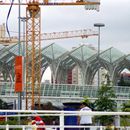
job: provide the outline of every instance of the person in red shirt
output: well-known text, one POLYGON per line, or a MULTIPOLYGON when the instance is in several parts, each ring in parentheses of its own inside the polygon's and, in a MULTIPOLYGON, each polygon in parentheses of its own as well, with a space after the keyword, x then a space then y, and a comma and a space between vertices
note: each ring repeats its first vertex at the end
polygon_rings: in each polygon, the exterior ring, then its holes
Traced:
MULTIPOLYGON (((35 116, 33 121, 32 124, 32 125, 36 124, 38 126, 45 126, 45 124, 41 117, 39 116, 35 116)), ((37 130, 45 130, 45 128, 37 128, 37 130)))

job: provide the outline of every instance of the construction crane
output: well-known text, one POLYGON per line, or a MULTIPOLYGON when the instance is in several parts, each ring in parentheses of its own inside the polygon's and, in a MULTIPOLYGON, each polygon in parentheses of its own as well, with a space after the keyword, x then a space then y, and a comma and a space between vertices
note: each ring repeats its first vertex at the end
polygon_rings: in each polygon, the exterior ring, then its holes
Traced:
MULTIPOLYGON (((83 29, 81 30, 66 31, 60 32, 44 33, 41 34, 41 41, 44 40, 54 40, 59 39, 74 38, 79 37, 83 38, 87 38, 91 36, 97 36, 98 34, 97 32, 92 30, 93 29, 83 29)), ((0 44, 7 46, 16 43, 14 44, 18 43, 18 38, 17 36, 7 37, 5 35, 1 35, 0 38, 0 44)), ((25 42, 24 38, 25 40, 24 36, 21 36, 21 42, 25 42)), ((0 30, 0 34, 2 34, 2 30, 0 30)), ((4 34, 6 33, 4 32, 3 32, 4 34)))
MULTIPOLYGON (((100 0, 67 0, 67 1, 65 0, 67 2, 63 2, 65 1, 63 0, 23 0, 19 3, 18 1, 14 1, 13 5, 20 5, 18 4, 23 5, 28 5, 28 3, 37 2, 38 2, 38 5, 41 6, 66 6, 66 5, 70 6, 73 5, 71 6, 78 5, 87 5, 90 7, 87 9, 95 9, 93 10, 97 9, 97 6, 98 8, 100 4, 100 0), (92 5, 91 7, 89 6, 92 5)), ((10 2, 12 1, 8 0, 0 0, 0 5, 10 5, 10 2)))
MULTIPOLYGON (((84 5, 89 7, 85 7, 89 10, 96 10, 97 8, 100 4, 99 0, 96 2, 92 0, 72 0, 69 2, 64 2, 64 0, 56 0, 59 2, 50 2, 50 0, 32 0, 27 1, 27 0, 24 2, 23 0, 21 3, 15 2, 14 1, 13 5, 26 5, 26 28, 26 109, 34 109, 36 101, 38 104, 40 109, 40 95, 41 71, 41 11, 40 6, 65 6, 84 5), (97 6, 96 8, 94 7, 97 6)), ((7 2, 8 0, 6 2, 0 1, 0 5, 10 5, 10 1, 8 2, 7 2)))
POLYGON ((52 40, 59 39, 72 38, 79 37, 83 38, 87 38, 91 36, 96 36, 99 34, 97 32, 92 30, 93 29, 82 29, 84 30, 79 30, 69 31, 57 32, 47 33, 43 33, 41 36, 41 40, 52 40))

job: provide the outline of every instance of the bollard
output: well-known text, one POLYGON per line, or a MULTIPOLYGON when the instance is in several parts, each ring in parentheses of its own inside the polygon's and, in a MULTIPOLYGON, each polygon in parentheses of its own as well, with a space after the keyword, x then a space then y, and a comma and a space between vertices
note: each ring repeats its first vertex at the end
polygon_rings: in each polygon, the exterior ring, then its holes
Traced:
POLYGON ((60 130, 64 130, 64 112, 61 112, 60 117, 60 130))
POLYGON ((104 127, 100 126, 100 130, 103 130, 103 128, 104 127))
POLYGON ((9 130, 9 125, 7 124, 6 126, 6 130, 9 130))
POLYGON ((24 125, 22 128, 22 130, 26 130, 24 125))

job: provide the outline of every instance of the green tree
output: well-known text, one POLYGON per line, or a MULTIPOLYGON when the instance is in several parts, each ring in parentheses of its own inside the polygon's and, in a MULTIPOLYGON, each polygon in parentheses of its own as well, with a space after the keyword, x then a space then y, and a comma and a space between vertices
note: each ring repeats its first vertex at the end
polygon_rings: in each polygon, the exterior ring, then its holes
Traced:
MULTIPOLYGON (((122 121, 121 122, 123 126, 130 126, 130 122, 129 124, 130 120, 130 116, 122 116, 121 119, 122 121)), ((122 104, 122 109, 120 109, 124 112, 130 112, 130 101, 126 102, 122 104)))
POLYGON ((85 96, 83 100, 82 99, 81 103, 84 102, 89 105, 87 106, 90 107, 93 111, 94 109, 94 103, 89 100, 87 96, 85 96))
POLYGON ((122 106, 122 111, 126 112, 130 112, 130 101, 123 103, 122 106))
POLYGON ((1 99, 0 100, 0 109, 7 109, 8 108, 8 104, 1 99))
MULTIPOLYGON (((94 105, 95 103, 95 109, 98 111, 107 111, 105 112, 115 111, 117 107, 117 103, 113 100, 111 99, 113 98, 117 97, 116 96, 112 86, 109 85, 111 84, 104 84, 99 88, 97 96, 99 98, 95 101, 94 105)), ((99 116, 95 118, 100 122, 100 124, 104 125, 108 125, 112 123, 114 121, 114 117, 112 116, 99 116)))

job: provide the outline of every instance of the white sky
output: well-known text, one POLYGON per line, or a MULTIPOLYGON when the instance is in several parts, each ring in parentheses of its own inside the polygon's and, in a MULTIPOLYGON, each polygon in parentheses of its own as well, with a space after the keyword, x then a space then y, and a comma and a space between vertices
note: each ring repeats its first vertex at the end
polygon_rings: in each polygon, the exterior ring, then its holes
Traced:
MULTIPOLYGON (((105 25, 106 26, 101 29, 101 50, 103 50, 107 49, 112 46, 118 49, 127 54, 130 53, 130 10, 129 12, 130 6, 130 0, 101 0, 100 10, 99 12, 95 11, 86 10, 85 11, 84 6, 77 6, 65 7, 67 6, 55 7, 51 6, 45 7, 41 7, 42 23, 42 32, 48 32, 65 31, 91 28, 92 29, 98 29, 93 27, 94 22, 95 23, 104 23, 105 25)), ((42 45, 45 46, 53 42, 54 42, 69 50, 74 46, 78 46, 82 43, 87 44, 91 44, 96 47, 97 47, 97 38, 95 37, 90 37, 90 38, 83 40, 81 38, 77 38, 55 41, 48 41, 50 42, 44 41, 43 40, 42 45)), ((16 6, 12 8, 11 14, 9 20, 9 27, 10 31, 14 31, 18 32, 18 23, 17 25, 18 19, 18 6, 17 8, 16 6)), ((6 20, 7 14, 9 7, 7 6, 0 6, 0 12, 1 16, 0 20, 0 24, 4 23, 6 20)), ((25 16, 25 8, 23 5, 21 8, 21 16, 25 16)), ((22 27, 21 30, 22 32, 22 27)))
MULTIPOLYGON (((117 48, 118 49, 119 49, 125 53, 129 53, 129 48, 130 48, 129 44, 130 40, 130 11, 129 12, 130 6, 130 0, 101 0, 100 10, 99 12, 86 10, 85 11, 84 6, 73 6, 69 7, 63 6, 59 7, 47 6, 41 7, 42 21, 42 32, 51 32, 73 30, 90 28, 95 29, 93 26, 94 23, 101 22, 105 24, 105 27, 101 29, 101 49, 103 50, 108 48, 112 46, 117 48)), ((70 50, 72 46, 77 46, 82 43, 82 42, 87 44, 91 43, 93 46, 97 47, 97 38, 92 37, 85 40, 80 39, 76 38, 57 41, 54 42, 57 43, 64 47, 70 50)), ((9 27, 10 31, 17 31, 18 25, 17 23, 18 19, 18 6, 17 8, 16 6, 12 8, 11 14, 9 20, 9 27)), ((0 6, 0 12, 1 16, 0 20, 0 24, 4 23, 6 20, 7 14, 9 7, 7 6, 0 6)), ((25 6, 21 6, 21 16, 25 16, 25 6)), ((48 42, 44 41, 43 46, 55 41, 53 41, 48 42)))

